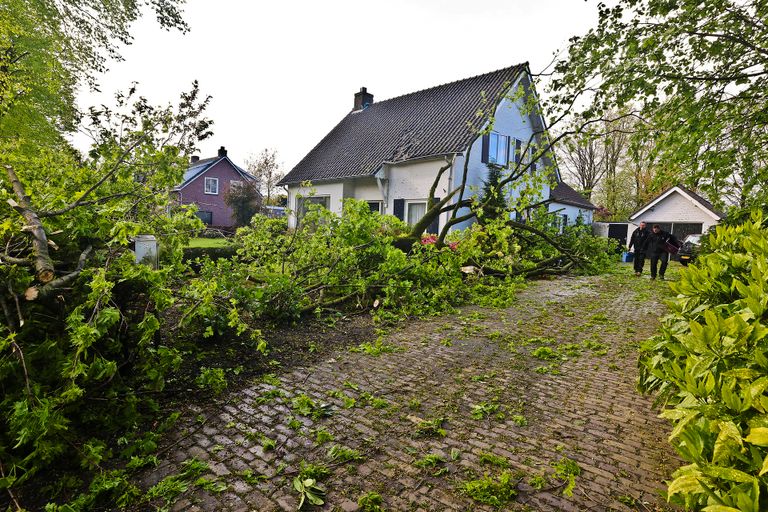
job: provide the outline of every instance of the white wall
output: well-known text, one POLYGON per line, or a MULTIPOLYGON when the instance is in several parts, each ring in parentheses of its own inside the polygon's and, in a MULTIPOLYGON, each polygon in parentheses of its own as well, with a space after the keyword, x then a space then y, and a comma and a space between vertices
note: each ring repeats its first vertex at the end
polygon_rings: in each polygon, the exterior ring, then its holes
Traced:
POLYGON ((288 218, 289 227, 293 228, 296 224, 296 220, 295 213, 297 209, 297 195, 301 195, 305 197, 312 195, 318 197, 329 196, 329 207, 332 212, 339 214, 342 212, 342 200, 344 197, 344 190, 345 186, 343 181, 324 181, 322 182, 314 183, 309 187, 302 187, 298 185, 288 187, 288 206, 291 212, 288 218))
POLYGON ((648 224, 659 223, 703 223, 702 232, 706 232, 709 227, 718 224, 718 220, 709 214, 698 202, 692 201, 675 190, 671 194, 662 200, 647 211, 632 220, 636 223, 645 220, 648 224))
MULTIPOLYGON (((437 160, 423 160, 387 166, 385 170, 385 174, 388 181, 388 199, 385 213, 394 214, 394 203, 395 199, 414 200, 428 200, 430 190, 440 168, 446 165, 447 161, 443 159, 437 160)), ((435 192, 435 198, 444 198, 451 189, 450 187, 451 169, 445 171, 439 182, 435 192)), ((446 223, 448 214, 442 214, 439 225, 439 230, 446 223)))
POLYGON ((575 225, 579 216, 582 218, 582 224, 592 224, 592 210, 575 206, 558 203, 550 203, 549 206, 548 211, 556 213, 560 216, 564 215, 568 215, 568 225, 575 225))
MULTIPOLYGON (((493 131, 522 141, 523 150, 534 132, 527 114, 522 113, 522 100, 513 101, 512 99, 506 98, 501 101, 496 110, 493 131)), ((468 188, 464 198, 482 194, 483 187, 488 175, 487 165, 482 162, 482 137, 478 137, 474 141, 470 152, 467 184, 468 188)), ((463 173, 464 157, 458 159, 454 167, 455 184, 459 184, 463 173)), ((545 184, 541 189, 540 198, 543 199, 549 196, 549 186, 545 184)), ((457 225, 454 229, 463 229, 471 225, 473 221, 467 221, 457 225)), ((519 189, 510 190, 510 198, 519 197, 519 189)), ((539 162, 537 168, 539 172, 543 166, 539 162)), ((510 161, 514 161, 513 153, 510 157, 510 161)), ((463 210, 459 215, 468 211, 463 210)), ((516 86, 513 86, 511 90, 515 90, 516 86)))

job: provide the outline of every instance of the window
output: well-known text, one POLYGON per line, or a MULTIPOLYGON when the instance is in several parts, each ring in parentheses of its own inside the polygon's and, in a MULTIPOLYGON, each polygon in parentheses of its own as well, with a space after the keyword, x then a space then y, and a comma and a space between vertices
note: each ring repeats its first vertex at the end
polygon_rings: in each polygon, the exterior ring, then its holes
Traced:
POLYGON ((212 212, 210 211, 204 211, 198 210, 195 214, 203 223, 207 225, 211 225, 212 223, 212 212))
POLYGON ((219 182, 218 178, 212 178, 206 177, 204 185, 205 185, 204 194, 217 195, 219 191, 219 182))
POLYGON ((408 225, 414 226, 426 213, 426 201, 415 201, 406 203, 406 215, 405 219, 408 225))
POLYGON ((243 183, 241 180, 230 180, 230 190, 232 190, 239 187, 242 187, 243 183))
POLYGON ((367 203, 371 211, 372 212, 381 213, 382 207, 382 201, 367 201, 367 203))
POLYGON ((296 209, 299 219, 305 216, 307 210, 307 206, 313 204, 319 205, 329 210, 330 200, 330 196, 310 196, 308 197, 297 197, 296 202, 296 209))
POLYGON ((491 133, 489 137, 488 163, 495 164, 501 166, 507 166, 509 158, 509 145, 510 137, 496 133, 491 133))

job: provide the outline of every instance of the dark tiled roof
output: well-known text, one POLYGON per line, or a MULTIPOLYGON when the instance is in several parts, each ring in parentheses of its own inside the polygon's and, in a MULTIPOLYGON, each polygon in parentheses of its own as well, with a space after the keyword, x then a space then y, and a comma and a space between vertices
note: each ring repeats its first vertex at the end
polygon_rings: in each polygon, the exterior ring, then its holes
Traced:
POLYGON ((527 69, 527 63, 514 66, 375 103, 362 110, 350 112, 281 180, 280 184, 290 184, 310 180, 315 181, 371 175, 385 162, 395 163, 415 159, 464 151, 476 136, 475 130, 482 127, 488 117, 478 117, 477 112, 484 108, 483 97, 494 107, 498 97, 504 93, 521 72, 527 69))
POLYGON ((721 219, 725 217, 725 214, 715 209, 711 202, 710 202, 691 190, 683 186, 678 184, 678 187, 683 190, 703 206, 711 211, 720 217, 721 219))
POLYGON ((564 182, 560 181, 555 187, 550 190, 550 199, 556 202, 579 207, 596 210, 598 208, 578 192, 564 182))

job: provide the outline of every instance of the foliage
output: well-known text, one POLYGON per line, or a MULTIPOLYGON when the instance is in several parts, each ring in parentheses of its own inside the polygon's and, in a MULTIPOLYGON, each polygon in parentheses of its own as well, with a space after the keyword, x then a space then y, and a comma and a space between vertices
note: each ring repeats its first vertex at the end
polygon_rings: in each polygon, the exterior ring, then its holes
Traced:
POLYGON ((335 462, 343 463, 363 460, 363 457, 358 450, 352 449, 339 445, 333 445, 328 451, 328 457, 335 462))
POLYGON ((240 186, 230 186, 227 192, 224 196, 224 201, 233 211, 233 219, 236 227, 240 227, 247 226, 254 215, 261 210, 262 197, 259 191, 259 183, 254 180, 247 180, 242 182, 240 186))
POLYGON ((505 470, 495 478, 491 476, 487 475, 481 478, 464 482, 461 487, 461 491, 469 497, 480 503, 489 505, 500 509, 517 496, 517 485, 520 481, 511 471, 505 470))
POLYGON ((279 190, 277 185, 284 175, 281 165, 278 161, 276 150, 264 149, 256 156, 250 156, 246 161, 246 167, 251 175, 255 176, 257 186, 263 196, 265 205, 271 205, 276 204, 276 194, 279 190))
POLYGON ((640 365, 640 388, 647 392, 656 392, 665 405, 662 415, 671 421, 674 427, 669 440, 688 464, 676 471, 668 489, 669 500, 694 509, 759 511, 768 508, 768 481, 765 476, 768 471, 768 357, 768 328, 765 321, 768 308, 768 232, 759 213, 755 213, 750 221, 738 226, 718 226, 715 233, 709 236, 710 253, 701 256, 696 264, 681 270, 679 281, 670 285, 678 297, 671 302, 672 313, 664 318, 661 333, 642 345, 640 365))
POLYGON ((566 482, 566 486, 563 490, 563 495, 571 497, 575 486, 575 478, 581 474, 581 469, 575 461, 566 457, 562 457, 559 461, 551 463, 551 466, 555 469, 553 476, 554 478, 562 480, 566 482))
POLYGON ((212 368, 202 367, 198 376, 195 381, 199 388, 211 390, 216 395, 221 394, 227 387, 228 383, 223 368, 212 368))
POLYGON ((310 478, 302 479, 299 475, 293 479, 293 486, 300 496, 297 510, 301 510, 305 503, 308 503, 312 505, 319 506, 324 504, 325 489, 320 486, 315 479, 310 478))
POLYGON ((766 203, 766 135, 764 117, 766 106, 768 28, 764 22, 768 11, 763 0, 713 0, 672 2, 665 0, 621 0, 610 5, 599 4, 599 25, 583 36, 572 39, 566 56, 556 65, 550 116, 572 109, 574 98, 591 100, 581 119, 587 122, 613 110, 623 111, 644 120, 634 138, 635 144, 650 141, 652 146, 643 163, 663 162, 662 173, 673 180, 701 190, 719 207, 729 204, 747 207, 766 203))
POLYGON ((382 507, 383 503, 383 499, 381 495, 375 492, 369 492, 359 497, 358 504, 360 508, 361 512, 384 512, 385 509, 382 507))

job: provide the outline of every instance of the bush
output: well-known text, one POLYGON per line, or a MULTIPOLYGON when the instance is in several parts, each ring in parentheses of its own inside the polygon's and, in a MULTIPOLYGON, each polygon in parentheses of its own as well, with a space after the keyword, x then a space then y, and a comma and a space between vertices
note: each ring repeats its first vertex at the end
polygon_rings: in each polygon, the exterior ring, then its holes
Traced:
POLYGON ((689 464, 676 471, 668 489, 669 500, 694 509, 758 511, 768 509, 768 396, 768 283, 768 228, 764 227, 762 215, 754 214, 750 222, 737 226, 721 226, 709 237, 710 253, 700 257, 695 264, 681 270, 680 280, 670 285, 678 295, 672 303, 672 313, 663 320, 661 333, 641 346, 639 387, 646 392, 655 392, 664 404, 663 415, 675 425, 669 440, 689 464))

